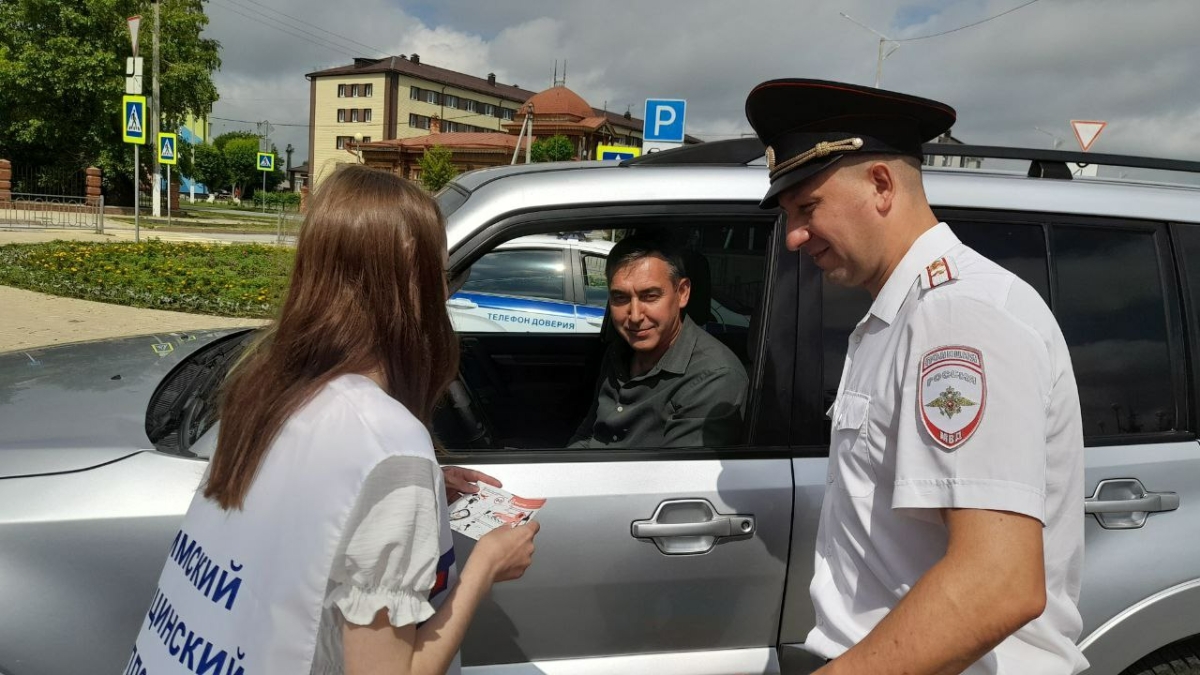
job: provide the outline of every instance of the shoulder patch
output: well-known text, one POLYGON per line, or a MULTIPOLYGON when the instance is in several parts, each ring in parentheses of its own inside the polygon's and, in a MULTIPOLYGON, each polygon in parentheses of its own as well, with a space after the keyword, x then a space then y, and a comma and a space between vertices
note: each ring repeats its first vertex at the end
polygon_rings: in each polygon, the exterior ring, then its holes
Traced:
POLYGON ((923 288, 930 289, 959 278, 959 274, 952 258, 945 256, 934 261, 926 267, 921 277, 921 281, 923 288))
POLYGON ((920 379, 918 389, 919 415, 927 431, 938 444, 949 450, 954 450, 965 443, 977 429, 983 417, 986 401, 986 380, 982 352, 975 348, 964 346, 943 346, 926 352, 918 362, 920 379))

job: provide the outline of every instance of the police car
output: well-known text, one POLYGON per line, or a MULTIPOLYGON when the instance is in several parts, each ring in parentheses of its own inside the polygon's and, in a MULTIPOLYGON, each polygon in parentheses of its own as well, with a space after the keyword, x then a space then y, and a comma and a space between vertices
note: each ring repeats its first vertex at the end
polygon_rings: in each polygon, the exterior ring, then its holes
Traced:
MULTIPOLYGON (((615 232, 609 231, 526 236, 501 244, 470 267, 460 288, 447 303, 453 325, 458 332, 498 332, 599 333, 602 327, 607 299, 605 264, 608 254, 614 245, 615 232)), ((747 330, 750 322, 749 309, 738 310, 727 306, 715 298, 709 298, 709 312, 704 325, 709 332, 747 330)))

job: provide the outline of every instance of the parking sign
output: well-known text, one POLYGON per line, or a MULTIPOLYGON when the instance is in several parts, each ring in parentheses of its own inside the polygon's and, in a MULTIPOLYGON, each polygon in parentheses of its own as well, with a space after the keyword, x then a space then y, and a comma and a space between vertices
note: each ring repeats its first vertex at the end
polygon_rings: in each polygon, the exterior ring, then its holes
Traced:
POLYGON ((686 101, 677 99, 647 99, 644 120, 643 140, 682 143, 685 137, 684 127, 685 123, 686 101))

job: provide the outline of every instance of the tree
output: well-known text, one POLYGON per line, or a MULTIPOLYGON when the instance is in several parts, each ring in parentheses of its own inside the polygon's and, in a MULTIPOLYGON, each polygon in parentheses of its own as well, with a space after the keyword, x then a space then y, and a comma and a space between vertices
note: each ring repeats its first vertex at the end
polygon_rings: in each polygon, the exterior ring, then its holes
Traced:
MULTIPOLYGON (((200 180, 211 189, 228 186, 244 198, 248 198, 262 183, 263 177, 257 166, 257 160, 261 138, 252 132, 236 131, 223 134, 214 139, 211 153, 207 150, 205 159, 214 170, 214 177, 220 177, 220 182, 211 183, 206 180, 200 180), (213 157, 212 152, 220 156, 219 162, 213 157)), ((267 189, 272 189, 284 180, 283 172, 279 168, 267 174, 267 189)), ((273 145, 270 150, 276 155, 276 167, 279 167, 279 153, 273 145)), ((198 155, 197 164, 201 163, 198 155)))
POLYGON ((229 173, 224 154, 213 145, 209 144, 195 145, 195 154, 193 174, 189 177, 206 186, 211 193, 230 184, 229 173))
POLYGON ((555 136, 534 141, 531 150, 531 158, 533 162, 569 161, 576 158, 574 145, 568 137, 561 135, 555 136))
POLYGON ((457 175, 458 171, 452 163, 452 152, 448 149, 438 145, 426 150, 418 163, 421 169, 420 180, 425 189, 431 192, 435 192, 441 189, 457 175))
MULTIPOLYGON (((150 51, 153 9, 150 0, 4 0, 0 2, 0 156, 20 165, 80 169, 93 164, 103 169, 111 203, 132 192, 131 150, 122 140, 120 117, 125 84, 125 59, 132 54, 125 18, 140 13, 142 17, 139 54, 145 56, 145 93, 150 94, 150 51)), ((187 114, 206 115, 218 96, 210 74, 220 66, 219 43, 200 35, 208 22, 201 0, 171 0, 160 7, 160 87, 164 130, 177 128, 187 114)), ((152 160, 153 144, 148 142, 143 150, 143 177, 152 160)))

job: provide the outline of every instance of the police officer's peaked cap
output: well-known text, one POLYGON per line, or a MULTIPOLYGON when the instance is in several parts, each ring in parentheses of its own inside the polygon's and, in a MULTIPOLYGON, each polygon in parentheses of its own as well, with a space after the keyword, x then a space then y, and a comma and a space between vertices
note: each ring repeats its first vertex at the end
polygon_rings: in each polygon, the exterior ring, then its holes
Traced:
POLYGON ((750 124, 765 145, 771 186, 761 203, 762 208, 776 208, 781 193, 826 169, 847 155, 870 154, 904 155, 922 158, 921 144, 940 135, 952 126, 956 118, 954 109, 942 103, 901 93, 837 82, 807 79, 779 79, 765 82, 754 88, 747 98, 746 113, 750 124))

